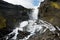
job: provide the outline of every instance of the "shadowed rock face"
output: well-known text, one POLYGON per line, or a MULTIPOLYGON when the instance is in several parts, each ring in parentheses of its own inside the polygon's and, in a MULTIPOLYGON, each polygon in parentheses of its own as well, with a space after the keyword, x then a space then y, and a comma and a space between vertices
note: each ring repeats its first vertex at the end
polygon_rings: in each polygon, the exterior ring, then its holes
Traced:
POLYGON ((0 25, 0 38, 4 36, 5 35, 6 35, 12 31, 15 27, 19 25, 19 22, 21 22, 29 19, 28 13, 30 12, 30 9, 25 8, 19 5, 15 5, 7 3, 8 2, 0 1, 0 22, 1 20, 0 25), (2 25, 1 26, 1 24, 2 24, 2 25))
POLYGON ((45 1, 41 3, 39 10, 39 18, 43 19, 43 20, 47 21, 56 26, 60 26, 60 1, 58 0, 45 0, 45 1))
MULTIPOLYGON (((60 27, 60 0, 46 0, 42 2, 41 3, 41 4, 39 8, 39 16, 38 14, 39 19, 41 19, 50 23, 54 25, 57 30, 57 27, 56 26, 60 27)), ((40 34, 37 34, 37 35, 32 37, 31 39, 38 40, 60 40, 60 36, 58 35, 60 35, 60 31, 56 30, 55 32, 50 32, 48 29, 47 31, 39 36, 37 36, 40 34)))

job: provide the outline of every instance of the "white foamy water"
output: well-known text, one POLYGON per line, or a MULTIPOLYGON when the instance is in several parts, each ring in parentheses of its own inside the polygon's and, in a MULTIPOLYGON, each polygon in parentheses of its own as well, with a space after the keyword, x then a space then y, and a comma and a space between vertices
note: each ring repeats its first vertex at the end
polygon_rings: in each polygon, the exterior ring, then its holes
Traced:
POLYGON ((39 12, 38 7, 34 7, 32 10, 32 11, 29 16, 30 18, 30 20, 37 20, 38 18, 38 10, 39 12))
POLYGON ((53 25, 45 21, 42 20, 39 20, 39 24, 35 23, 36 21, 32 20, 25 21, 21 23, 20 26, 22 26, 22 27, 20 27, 13 30, 13 32, 8 35, 15 33, 15 36, 12 39, 14 39, 15 40, 17 38, 17 35, 18 35, 18 30, 20 30, 20 31, 27 31, 27 32, 30 32, 32 34, 28 35, 28 36, 22 39, 19 40, 26 40, 29 39, 32 35, 34 35, 36 32, 39 32, 40 34, 45 32, 48 28, 50 31, 52 31, 52 32, 56 30, 53 25), (26 27, 26 30, 23 30, 25 26, 26 27), (27 23, 29 23, 28 25, 27 23), (22 25, 24 25, 24 27, 22 25), (45 29, 44 29, 45 26, 45 29), (23 24, 22 24, 23 23, 23 24), (26 24, 25 23, 26 23, 26 24), (24 24, 25 24, 25 25, 24 24), (21 29, 22 29, 22 30, 21 29))
POLYGON ((39 20, 39 24, 35 23, 37 21, 31 20, 29 20, 30 25, 29 23, 26 29, 28 29, 25 31, 32 33, 23 39, 24 40, 30 39, 28 38, 36 33, 34 32, 39 32, 40 34, 43 33, 48 29, 53 32, 56 30, 53 25, 45 21, 41 20, 39 20), (45 28, 45 29, 44 30, 44 28, 45 28))
MULTIPOLYGON (((20 31, 26 31, 32 33, 26 37, 24 37, 23 39, 20 39, 20 40, 26 40, 29 39, 32 35, 36 34, 36 32, 39 32, 41 34, 41 33, 44 33, 48 28, 50 31, 55 31, 56 29, 54 28, 54 26, 51 24, 45 21, 41 20, 41 19, 38 19, 38 7, 40 6, 40 4, 37 7, 32 6, 33 9, 30 15, 29 15, 29 18, 30 18, 28 21, 23 21, 23 22, 19 23, 19 27, 16 28, 16 29, 13 30, 10 34, 7 34, 10 35, 12 34, 15 33, 15 36, 12 39, 17 40, 18 30, 20 30, 20 31), (37 20, 39 21, 39 24, 36 23, 37 20), (24 29, 24 28, 26 28, 24 29), (44 29, 44 28, 46 28, 44 29)), ((17 0, 15 2, 11 0, 12 1, 12 3, 16 4, 17 0)), ((10 1, 7 0, 4 0, 10 3, 10 1)), ((21 3, 22 5, 24 5, 25 6, 25 4, 22 4, 22 3, 25 3, 23 2, 21 3)), ((30 3, 28 5, 31 6, 33 4, 29 5, 30 3)), ((6 39, 8 39, 8 37, 6 39)), ((20 3, 17 3, 20 4, 20 3)), ((28 7, 31 8, 31 7, 28 7)), ((22 0, 21 1, 22 1, 22 0)), ((43 0, 42 0, 43 1, 43 0)), ((25 1, 26 2, 26 1, 25 1)))

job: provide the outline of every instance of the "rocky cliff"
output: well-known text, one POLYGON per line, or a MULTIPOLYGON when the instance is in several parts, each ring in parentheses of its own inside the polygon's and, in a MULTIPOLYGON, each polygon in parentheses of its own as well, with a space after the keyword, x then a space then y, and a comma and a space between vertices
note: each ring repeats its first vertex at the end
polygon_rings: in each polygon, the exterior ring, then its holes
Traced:
POLYGON ((30 9, 24 8, 23 6, 19 5, 15 5, 8 3, 4 1, 0 1, 0 38, 1 38, 6 35, 12 31, 13 31, 13 29, 20 23, 18 22, 24 21, 29 19, 28 13, 30 13, 30 9))
POLYGON ((41 4, 39 8, 39 18, 43 19, 44 20, 49 22, 55 26, 60 26, 60 0, 43 0, 45 1, 41 2, 41 4))

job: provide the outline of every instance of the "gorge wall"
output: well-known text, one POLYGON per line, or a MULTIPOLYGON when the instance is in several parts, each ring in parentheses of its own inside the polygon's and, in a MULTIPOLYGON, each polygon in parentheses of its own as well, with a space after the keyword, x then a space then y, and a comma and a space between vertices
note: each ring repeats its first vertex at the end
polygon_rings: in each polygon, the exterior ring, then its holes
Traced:
POLYGON ((48 22, 49 22, 55 26, 60 26, 60 0, 43 0, 45 1, 41 2, 41 4, 39 8, 39 20, 41 18, 42 19, 48 22))

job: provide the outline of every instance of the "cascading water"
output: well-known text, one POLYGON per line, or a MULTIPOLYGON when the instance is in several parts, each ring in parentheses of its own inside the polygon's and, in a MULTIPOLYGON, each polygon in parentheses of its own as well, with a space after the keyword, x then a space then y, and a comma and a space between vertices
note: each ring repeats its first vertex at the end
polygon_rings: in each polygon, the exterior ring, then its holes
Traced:
MULTIPOLYGON (((38 19, 38 13, 38 8, 34 8, 32 11, 31 15, 28 16, 31 16, 29 20, 28 21, 24 21, 20 23, 19 22, 20 26, 13 30, 14 31, 7 35, 9 35, 14 34, 15 32, 15 36, 11 39, 17 40, 18 30, 23 31, 25 31, 30 32, 30 36, 29 34, 28 36, 23 38, 24 39, 19 39, 22 40, 27 40, 33 35, 37 33, 35 32, 39 32, 40 34, 43 33, 48 29, 51 31, 55 31, 56 29, 55 30, 54 26, 47 22, 40 19, 38 19), (40 24, 35 23, 37 22, 37 20, 40 20, 38 21, 39 23, 40 24), (25 29, 24 30, 24 28, 25 28, 25 29), (44 28, 45 28, 45 29, 44 30, 44 28)), ((7 36, 6 40, 8 40, 10 38, 7 36)))
POLYGON ((22 40, 27 40, 33 35, 37 33, 35 32, 39 32, 40 34, 43 33, 48 29, 51 31, 55 31, 56 30, 53 25, 47 22, 40 19, 38 19, 38 7, 34 7, 32 10, 31 14, 29 14, 29 18, 31 18, 27 21, 24 21, 20 23, 18 24, 20 24, 19 27, 18 27, 15 29, 9 34, 8 35, 6 38, 6 40, 9 40, 10 37, 8 37, 12 34, 14 34, 16 35, 11 38, 11 39, 15 40, 19 40, 17 39, 18 31, 18 30, 23 32, 24 31, 30 32, 30 36, 29 34, 28 36, 23 38, 24 39, 19 39, 22 40), (37 22, 37 20, 38 20, 38 21, 37 22), (38 23, 39 23, 39 24, 38 25, 38 23))
POLYGON ((31 14, 29 16, 31 21, 32 20, 37 20, 38 18, 38 7, 34 7, 32 10, 31 14))

